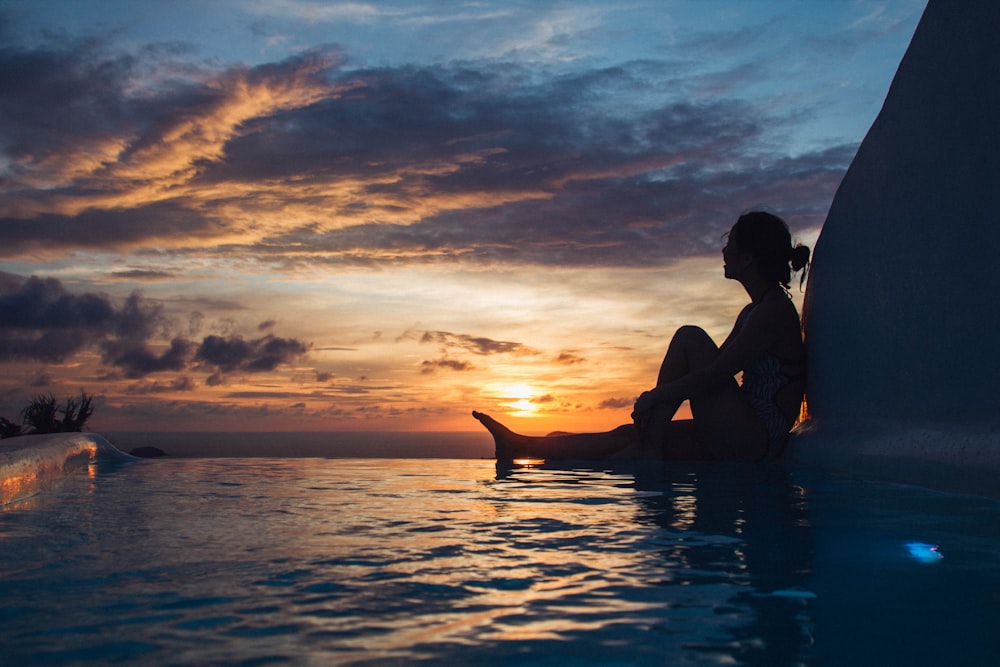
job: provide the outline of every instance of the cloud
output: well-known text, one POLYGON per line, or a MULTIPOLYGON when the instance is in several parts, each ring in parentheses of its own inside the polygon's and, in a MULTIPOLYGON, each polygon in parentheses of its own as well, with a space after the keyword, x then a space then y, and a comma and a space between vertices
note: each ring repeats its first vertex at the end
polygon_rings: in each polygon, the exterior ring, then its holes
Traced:
POLYGON ((112 53, 94 41, 0 50, 0 72, 28 71, 30 77, 8 75, 12 91, 0 103, 0 258, 35 253, 53 256, 78 249, 123 250, 153 245, 183 254, 250 257, 282 264, 389 264, 457 262, 587 266, 648 266, 711 251, 741 209, 761 202, 817 226, 854 151, 853 144, 788 157, 768 139, 791 119, 764 115, 763 110, 725 95, 693 100, 682 92, 694 77, 672 63, 649 60, 547 75, 517 65, 483 60, 439 65, 345 69, 345 53, 332 45, 308 50, 281 61, 252 67, 191 65, 163 47, 128 54, 112 53))
POLYGON ((173 280, 178 277, 175 273, 171 272, 146 269, 128 269, 130 270, 115 271, 111 272, 110 276, 113 280, 117 280, 131 282, 153 282, 173 280))
POLYGON ((601 409, 614 409, 631 408, 635 402, 635 398, 612 397, 601 401, 598 406, 601 409))
POLYGON ((319 22, 353 22, 366 23, 382 17, 406 14, 402 9, 387 9, 371 2, 342 2, 320 3, 297 0, 272 0, 266 3, 257 3, 249 7, 250 11, 267 15, 277 18, 285 18, 292 16, 310 23, 319 22))
POLYGON ((195 355, 195 360, 216 368, 220 371, 227 373, 238 371, 256 372, 273 370, 283 363, 288 363, 305 354, 309 346, 297 340, 281 338, 271 335, 248 341, 237 335, 229 337, 211 335, 204 338, 195 355))
POLYGON ((206 165, 224 159, 226 146, 247 122, 338 94, 328 74, 337 67, 341 57, 335 47, 307 50, 285 61, 253 67, 235 66, 220 70, 204 70, 178 63, 163 49, 149 49, 137 54, 110 54, 93 40, 28 49, 0 49, 0 85, 5 91, 0 106, 0 184, 5 196, 0 215, 4 253, 21 253, 37 247, 125 247, 155 240, 166 246, 171 239, 221 237, 231 234, 226 217, 201 211, 191 189, 206 165))
POLYGON ((584 363, 586 359, 571 351, 563 351, 554 359, 554 363, 562 365, 572 365, 580 363, 584 363))
POLYGON ((180 392, 186 392, 195 390, 197 386, 195 382, 190 378, 186 376, 181 376, 167 382, 154 381, 129 385, 126 390, 127 394, 136 395, 156 394, 180 392))
POLYGON ((421 364, 421 373, 425 374, 429 374, 440 368, 449 369, 455 371, 467 371, 476 368, 471 363, 453 359, 443 358, 434 360, 424 360, 421 364))
POLYGON ((32 276, 16 289, 0 296, 0 327, 7 329, 41 329, 45 328, 99 330, 111 328, 118 314, 107 296, 93 294, 74 295, 65 290, 58 279, 32 276))
POLYGON ((269 372, 304 355, 310 346, 297 339, 279 337, 271 334, 246 341, 239 335, 208 335, 198 344, 182 336, 174 336, 163 351, 157 352, 156 340, 170 329, 161 304, 148 301, 140 292, 134 292, 119 304, 106 295, 87 292, 79 294, 68 291, 58 279, 31 277, 19 283, 11 274, 4 274, 0 294, 0 361, 32 360, 52 363, 62 362, 91 347, 99 348, 104 363, 121 371, 125 377, 134 379, 161 372, 187 370, 194 361, 222 372, 269 372))
POLYGON ((420 343, 436 343, 444 349, 459 349, 479 355, 506 354, 537 354, 538 352, 521 343, 495 340, 489 338, 441 331, 425 331, 420 339, 420 343))
POLYGON ((158 356, 143 345, 132 345, 124 344, 120 341, 109 341, 104 344, 104 358, 105 362, 121 369, 128 378, 139 378, 154 373, 165 371, 179 371, 186 368, 194 353, 195 345, 191 342, 182 338, 176 338, 171 341, 169 349, 158 356))
MULTIPOLYGON (((421 344, 430 343, 438 345, 444 355, 438 359, 424 360, 421 364, 421 373, 430 374, 441 368, 459 372, 473 370, 477 367, 470 362, 450 357, 450 353, 469 353, 479 356, 485 356, 503 354, 520 355, 536 355, 540 352, 521 343, 509 341, 500 341, 485 337, 441 331, 423 331, 419 338, 421 344)), ((407 331, 399 338, 410 338, 415 336, 417 332, 407 331)))
POLYGON ((0 359, 8 361, 19 359, 31 359, 48 362, 62 362, 89 345, 147 338, 161 320, 160 309, 144 301, 140 293, 133 293, 121 307, 117 307, 108 296, 94 293, 73 294, 66 290, 58 279, 33 277, 0 295, 0 359))

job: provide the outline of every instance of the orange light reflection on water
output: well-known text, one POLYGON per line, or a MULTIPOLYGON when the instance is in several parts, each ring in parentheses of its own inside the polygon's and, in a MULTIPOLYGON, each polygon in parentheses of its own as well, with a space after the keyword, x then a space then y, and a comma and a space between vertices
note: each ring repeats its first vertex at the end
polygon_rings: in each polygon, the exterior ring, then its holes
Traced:
POLYGON ((517 466, 523 467, 527 467, 543 465, 545 463, 545 459, 538 458, 524 457, 513 459, 512 463, 517 466))

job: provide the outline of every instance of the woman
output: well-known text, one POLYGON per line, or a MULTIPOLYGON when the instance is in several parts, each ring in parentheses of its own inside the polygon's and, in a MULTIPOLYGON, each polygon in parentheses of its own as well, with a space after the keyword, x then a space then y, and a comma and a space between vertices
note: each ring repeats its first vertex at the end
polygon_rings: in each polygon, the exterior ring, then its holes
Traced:
POLYGON ((799 317, 788 293, 792 271, 804 270, 809 260, 809 247, 800 245, 793 248, 788 227, 780 217, 757 211, 743 214, 730 231, 723 252, 725 277, 740 282, 752 300, 739 315, 731 333, 718 347, 703 329, 693 326, 680 327, 670 342, 654 388, 638 397, 633 414, 634 422, 604 433, 563 434, 538 437, 518 435, 484 413, 472 412, 494 436, 498 461, 530 456, 548 459, 655 458, 683 460, 757 461, 779 457, 799 412, 805 388, 805 354, 799 317), (672 420, 681 403, 690 399, 692 420, 672 420), (742 385, 733 376, 742 371, 742 385))

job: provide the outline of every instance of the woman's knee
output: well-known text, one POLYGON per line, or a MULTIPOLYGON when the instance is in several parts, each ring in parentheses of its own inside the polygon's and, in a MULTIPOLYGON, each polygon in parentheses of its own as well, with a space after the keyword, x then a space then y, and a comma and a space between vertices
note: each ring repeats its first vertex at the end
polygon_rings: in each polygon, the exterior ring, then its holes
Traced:
POLYGON ((673 340, 689 340, 693 341, 698 340, 712 340, 704 329, 696 325, 683 325, 676 330, 673 337, 673 340))
POLYGON ((671 340, 670 347, 676 350, 683 350, 686 358, 697 363, 708 363, 713 359, 719 348, 705 330, 700 327, 692 325, 685 325, 678 329, 671 340))

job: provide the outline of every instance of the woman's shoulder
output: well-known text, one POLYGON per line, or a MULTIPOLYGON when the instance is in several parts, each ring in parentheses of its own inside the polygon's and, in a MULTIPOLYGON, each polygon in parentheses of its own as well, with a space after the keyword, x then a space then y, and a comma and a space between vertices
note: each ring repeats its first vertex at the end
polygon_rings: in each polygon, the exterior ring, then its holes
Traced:
POLYGON ((801 325, 799 315, 794 303, 789 295, 783 290, 762 299, 757 304, 752 304, 740 314, 740 318, 745 324, 753 323, 754 328, 759 328, 773 330, 778 329, 799 330, 801 325))
POLYGON ((773 314, 792 314, 797 318, 798 312, 790 293, 783 289, 779 289, 770 293, 766 298, 762 299, 759 305, 761 309, 773 314))

